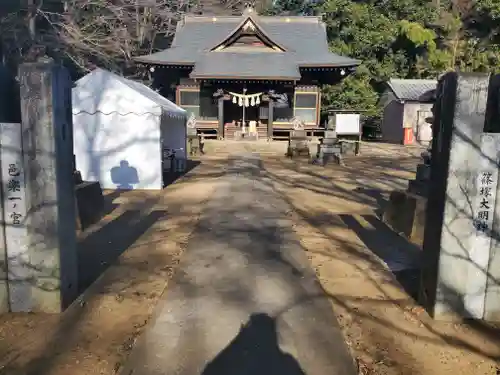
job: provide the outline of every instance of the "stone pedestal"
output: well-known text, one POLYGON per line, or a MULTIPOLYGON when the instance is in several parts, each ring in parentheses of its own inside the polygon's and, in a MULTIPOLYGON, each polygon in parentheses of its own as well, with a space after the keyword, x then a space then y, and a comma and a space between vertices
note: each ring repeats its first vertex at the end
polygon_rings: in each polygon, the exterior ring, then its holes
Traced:
POLYGON ((288 157, 301 156, 308 156, 310 155, 307 135, 305 130, 293 130, 290 135, 287 152, 288 157))
POLYGON ((337 164, 341 164, 341 146, 336 138, 324 138, 318 146, 317 159, 324 165, 330 162, 334 162, 337 164))
POLYGON ((420 195, 426 197, 429 191, 430 177, 430 173, 431 169, 430 165, 424 164, 422 163, 417 165, 416 177, 414 180, 410 180, 408 186, 408 191, 414 194, 420 195))
POLYGON ((486 107, 490 77, 484 73, 480 75, 447 73, 438 85, 433 128, 436 135, 433 139, 431 173, 423 248, 423 267, 421 281, 421 301, 436 319, 452 319, 466 317, 481 319, 492 319, 498 317, 500 309, 498 283, 500 268, 491 266, 498 257, 498 242, 492 228, 498 227, 497 221, 499 202, 495 199, 498 188, 498 154, 500 150, 500 134, 484 134, 486 107))
POLYGON ((104 198, 101 187, 99 182, 90 182, 89 181, 80 183, 75 186, 76 210, 76 214, 77 230, 84 230, 93 224, 97 223, 102 217, 104 209, 104 198))
MULTIPOLYGON (((324 137, 318 145, 316 155, 316 161, 324 165, 330 162, 341 163, 341 157, 342 149, 335 131, 332 127, 326 130, 325 129, 324 137)), ((332 123, 328 125, 333 126, 332 123)))
POLYGON ((26 239, 32 276, 31 281, 31 312, 60 312, 77 297, 77 265, 75 209, 75 193, 72 168, 73 152, 71 98, 71 81, 67 72, 52 61, 45 60, 34 63, 22 64, 19 71, 21 98, 23 142, 23 160, 26 184, 26 202, 27 214, 25 222, 27 233, 26 239))
POLYGON ((393 191, 390 195, 388 204, 384 212, 382 220, 394 231, 404 236, 411 242, 419 247, 423 247, 424 232, 427 201, 425 197, 405 191, 393 191))
POLYGON ((191 156, 198 155, 202 150, 202 143, 199 136, 196 133, 196 129, 194 134, 187 134, 187 154, 191 156))

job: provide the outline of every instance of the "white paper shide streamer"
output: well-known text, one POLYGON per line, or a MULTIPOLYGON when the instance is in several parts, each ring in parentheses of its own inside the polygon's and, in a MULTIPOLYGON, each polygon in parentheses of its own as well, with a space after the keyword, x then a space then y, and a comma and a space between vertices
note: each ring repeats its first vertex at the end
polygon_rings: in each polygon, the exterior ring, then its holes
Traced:
POLYGON ((252 106, 252 107, 260 104, 261 103, 261 99, 260 99, 263 94, 262 92, 251 94, 240 94, 232 92, 227 92, 231 95, 232 99, 232 101, 235 105, 237 103, 240 107, 243 106, 247 107, 252 106))

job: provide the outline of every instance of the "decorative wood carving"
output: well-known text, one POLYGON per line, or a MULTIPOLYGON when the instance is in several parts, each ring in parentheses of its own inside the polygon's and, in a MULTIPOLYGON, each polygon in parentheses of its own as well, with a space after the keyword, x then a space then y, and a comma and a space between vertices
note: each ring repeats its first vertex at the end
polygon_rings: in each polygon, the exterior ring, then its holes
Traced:
POLYGON ((304 130, 305 126, 305 122, 298 116, 294 116, 292 120, 293 129, 296 130, 304 130))
POLYGON ((190 116, 188 119, 187 124, 186 126, 191 129, 196 128, 196 118, 194 114, 192 112, 190 116))

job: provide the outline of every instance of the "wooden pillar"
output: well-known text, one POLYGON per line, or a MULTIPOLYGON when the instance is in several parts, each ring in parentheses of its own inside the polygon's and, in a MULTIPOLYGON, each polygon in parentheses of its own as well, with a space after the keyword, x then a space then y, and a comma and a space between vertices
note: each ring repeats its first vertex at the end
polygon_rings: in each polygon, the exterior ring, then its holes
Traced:
POLYGON ((218 100, 218 138, 222 140, 223 138, 224 140, 224 113, 223 115, 224 107, 224 96, 220 96, 218 100))
POLYGON ((274 114, 273 116, 274 103, 272 99, 270 97, 268 103, 269 107, 268 112, 268 122, 267 133, 268 139, 270 142, 273 138, 273 120, 274 114))

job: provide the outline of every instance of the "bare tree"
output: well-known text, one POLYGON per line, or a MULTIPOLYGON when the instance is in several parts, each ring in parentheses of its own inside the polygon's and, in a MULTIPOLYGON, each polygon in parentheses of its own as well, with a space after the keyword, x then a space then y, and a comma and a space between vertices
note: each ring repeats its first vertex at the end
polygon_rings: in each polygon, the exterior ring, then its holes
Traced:
POLYGON ((61 12, 52 12, 39 9, 38 14, 50 24, 53 31, 50 38, 45 38, 45 42, 69 59, 82 70, 88 70, 95 66, 98 66, 129 75, 134 73, 131 57, 138 55, 152 52, 157 46, 165 44, 175 31, 176 26, 182 15, 193 8, 193 0, 65 0, 61 12))
MULTIPOLYGON (((198 11, 202 5, 219 5, 223 14, 231 11, 227 8, 242 7, 244 0, 0 0, 0 36, 4 52, 15 60, 20 60, 34 44, 45 46, 49 54, 64 57, 84 72, 98 66, 130 76, 136 75, 132 57, 168 47, 177 25, 183 14, 198 11)), ((266 0, 253 2, 260 5, 265 4, 266 0)))
POLYGON ((30 36, 27 17, 27 8, 23 2, 16 0, 5 0, 0 3, 0 41, 2 46, 3 58, 15 59, 22 55, 22 51, 30 45, 30 36))

